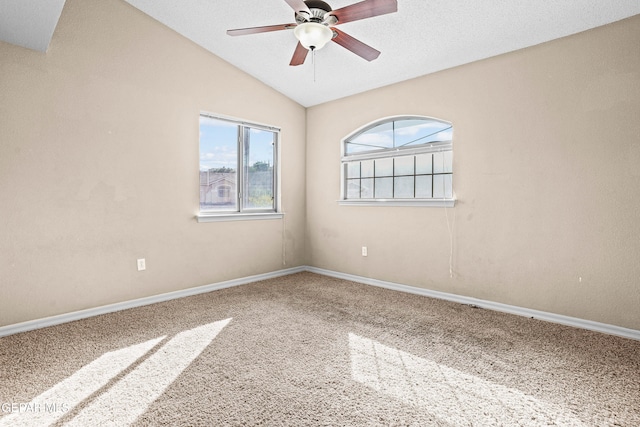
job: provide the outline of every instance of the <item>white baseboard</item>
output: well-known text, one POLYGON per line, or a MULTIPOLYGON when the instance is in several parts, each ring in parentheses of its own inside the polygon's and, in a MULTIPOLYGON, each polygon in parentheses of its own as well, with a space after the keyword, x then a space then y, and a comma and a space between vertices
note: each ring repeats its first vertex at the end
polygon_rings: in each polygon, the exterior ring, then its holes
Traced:
POLYGON ((305 271, 398 291, 419 295, 465 304, 473 305, 483 308, 546 321, 632 339, 640 341, 640 331, 622 327, 515 306, 416 287, 308 266, 300 266, 292 268, 201 286, 98 307, 5 326, 0 327, 0 337, 37 329, 127 309, 214 291, 305 271))
POLYGON ((49 317, 0 327, 0 337, 60 324, 73 321, 118 311, 152 304, 204 293, 259 281, 291 274, 299 272, 306 271, 306 266, 301 266, 252 276, 176 291, 107 305, 49 317))
POLYGON ((306 267, 306 271, 356 282, 409 293, 465 304, 472 305, 483 308, 546 321, 628 338, 640 341, 640 331, 631 329, 572 317, 505 304, 426 289, 390 282, 344 273, 313 267, 306 267))

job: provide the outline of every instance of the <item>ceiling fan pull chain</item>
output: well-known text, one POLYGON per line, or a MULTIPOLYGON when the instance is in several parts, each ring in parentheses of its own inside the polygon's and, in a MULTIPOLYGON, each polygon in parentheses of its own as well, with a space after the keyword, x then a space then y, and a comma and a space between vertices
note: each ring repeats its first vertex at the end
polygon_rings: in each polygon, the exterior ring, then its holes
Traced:
POLYGON ((316 73, 315 56, 315 49, 312 49, 312 55, 313 73, 313 81, 315 84, 316 80, 316 73))

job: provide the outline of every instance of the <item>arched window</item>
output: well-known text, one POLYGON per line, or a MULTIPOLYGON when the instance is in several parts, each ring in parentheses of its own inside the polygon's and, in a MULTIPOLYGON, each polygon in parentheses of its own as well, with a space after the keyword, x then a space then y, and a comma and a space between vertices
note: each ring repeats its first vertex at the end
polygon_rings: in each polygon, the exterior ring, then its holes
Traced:
POLYGON ((453 127, 451 123, 442 120, 420 116, 397 116, 376 121, 357 130, 342 140, 341 173, 342 177, 341 204, 374 204, 452 206, 454 202, 452 182, 452 141, 453 127))

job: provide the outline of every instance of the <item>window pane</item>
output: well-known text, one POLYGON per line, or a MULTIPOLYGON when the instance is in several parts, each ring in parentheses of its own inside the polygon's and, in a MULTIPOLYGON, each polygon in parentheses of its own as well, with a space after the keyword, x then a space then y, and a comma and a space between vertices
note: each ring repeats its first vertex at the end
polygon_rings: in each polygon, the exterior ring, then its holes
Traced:
POLYGON ((431 119, 409 119, 395 122, 395 147, 409 146, 434 142, 439 141, 447 141, 451 140, 451 124, 431 119))
POLYGON ((402 177, 394 177, 394 198, 414 198, 414 176, 404 176, 402 177))
POLYGON ((394 167, 394 176, 407 175, 414 175, 414 156, 405 156, 403 157, 399 157, 395 158, 394 167))
POLYGON ((347 180, 347 199, 355 199, 360 198, 360 179, 351 179, 347 180))
POLYGON ((375 178, 375 198, 393 198, 393 178, 375 178))
POLYGON ((207 117, 200 116, 200 211, 237 211, 237 190, 236 186, 237 178, 238 146, 238 139, 239 125, 207 117))
POLYGON ((447 174, 443 175, 433 175, 433 198, 452 198, 452 174, 447 174))
POLYGON ((432 154, 421 154, 416 156, 416 174, 432 174, 432 154))
POLYGON ((380 159, 375 160, 375 177, 393 176, 393 158, 386 158, 380 159))
POLYGON ((360 176, 360 162, 349 162, 351 163, 347 163, 347 178, 359 178, 360 176))
POLYGON ((345 148, 346 153, 349 154, 361 151, 367 151, 388 148, 393 148, 393 122, 386 122, 362 133, 346 141, 345 148))
POLYGON ((420 176, 416 176, 416 181, 415 198, 432 198, 432 175, 422 175, 420 176))
POLYGON ((373 160, 369 160, 361 162, 361 176, 364 177, 373 177, 374 175, 374 165, 373 160))
POLYGON ((375 150, 380 149, 379 147, 374 147, 367 145, 361 145, 361 144, 345 142, 345 154, 348 155, 375 150))
POLYGON ((451 150, 446 152, 433 153, 434 158, 433 163, 434 173, 452 173, 452 154, 451 150))
POLYGON ((374 187, 374 179, 372 178, 368 178, 366 179, 362 179, 361 182, 361 198, 369 198, 369 199, 374 197, 373 191, 374 187))
POLYGON ((243 207, 249 209, 273 209, 274 205, 274 152, 276 137, 276 133, 264 130, 249 128, 245 128, 244 137, 244 176, 243 207))

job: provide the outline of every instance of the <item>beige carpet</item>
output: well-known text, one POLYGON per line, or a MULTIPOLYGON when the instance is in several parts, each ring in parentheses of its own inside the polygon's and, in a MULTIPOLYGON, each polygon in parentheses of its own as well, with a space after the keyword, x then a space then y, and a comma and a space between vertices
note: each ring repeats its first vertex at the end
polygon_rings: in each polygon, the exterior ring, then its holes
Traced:
POLYGON ((636 341, 359 284, 310 273, 298 274, 0 338, 0 426, 37 425, 121 426, 125 425, 210 426, 227 425, 308 426, 640 426, 640 342, 636 341))

